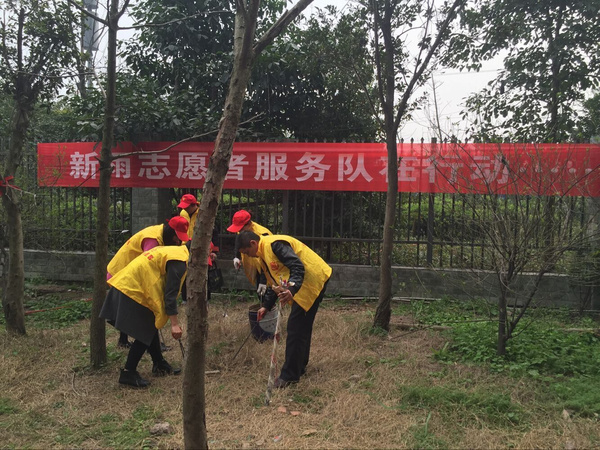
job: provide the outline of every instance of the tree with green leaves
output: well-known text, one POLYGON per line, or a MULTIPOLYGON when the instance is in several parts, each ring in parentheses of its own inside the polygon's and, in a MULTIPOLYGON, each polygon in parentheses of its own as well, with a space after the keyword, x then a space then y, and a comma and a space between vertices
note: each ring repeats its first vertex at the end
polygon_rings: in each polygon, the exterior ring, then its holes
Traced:
POLYGON ((595 95, 585 101, 583 106, 584 108, 583 116, 579 123, 576 139, 581 142, 591 142, 600 143, 600 93, 596 93, 595 95))
POLYGON ((466 103, 465 117, 472 120, 471 135, 480 141, 547 142, 564 142, 571 139, 581 113, 581 106, 591 88, 597 87, 600 81, 600 0, 583 0, 568 2, 561 0, 538 1, 532 0, 481 0, 470 3, 461 16, 461 24, 464 32, 453 35, 447 62, 455 67, 478 70, 484 61, 505 53, 503 70, 484 90, 470 97, 466 103))
POLYGON ((52 98, 68 79, 67 70, 79 61, 78 38, 76 31, 77 15, 63 2, 22 1, 18 2, 2 1, 0 5, 4 13, 0 23, 0 84, 3 93, 10 96, 12 101, 12 113, 9 129, 8 156, 1 166, 0 191, 7 219, 6 233, 9 246, 9 261, 5 292, 2 299, 7 331, 18 334, 25 334, 23 302, 24 290, 24 262, 20 191, 10 186, 17 185, 19 180, 14 178, 21 163, 32 116, 37 103, 52 98))
MULTIPOLYGON (((231 51, 233 32, 230 19, 235 15, 233 3, 211 1, 199 2, 167 2, 148 0, 131 8, 137 31, 136 38, 123 43, 125 67, 117 76, 118 116, 114 125, 117 140, 177 140, 197 134, 206 134, 200 139, 213 140, 216 133, 233 61, 231 51)), ((238 131, 241 140, 289 138, 303 140, 373 140, 379 128, 362 87, 372 82, 373 72, 367 59, 362 57, 367 30, 364 19, 357 14, 342 16, 335 22, 324 12, 301 25, 294 25, 275 43, 258 56, 250 81, 241 119, 243 125, 238 131)), ((89 89, 85 100, 78 96, 74 90, 68 104, 78 112, 78 125, 86 139, 98 140, 102 129, 100 118, 104 98, 102 92, 89 89)), ((265 20, 258 32, 264 32, 270 24, 269 19, 282 12, 284 3, 279 0, 268 0, 260 6, 265 20)))
MULTIPOLYGON (((519 142, 558 143, 581 139, 577 135, 576 130, 581 118, 582 105, 591 88, 597 87, 600 80, 600 0, 567 2, 560 0, 543 1, 483 0, 471 3, 461 16, 462 33, 456 33, 453 37, 447 62, 456 67, 478 70, 482 62, 504 52, 504 68, 488 87, 467 99, 464 117, 472 120, 471 133, 475 140, 497 142, 508 141, 519 142)), ((565 219, 560 216, 562 200, 560 196, 546 195, 539 201, 543 216, 535 218, 520 216, 502 222, 502 236, 508 241, 510 236, 521 236, 521 230, 535 228, 541 237, 543 250, 536 260, 540 278, 552 269, 557 260, 556 253, 570 238, 557 232, 565 219)), ((526 250, 516 248, 507 253, 503 246, 493 247, 493 267, 502 283, 499 302, 498 353, 505 354, 507 340, 511 338, 520 315, 510 316, 504 291, 523 266, 510 259, 524 255, 526 250)))
POLYGON ((251 122, 239 131, 242 137, 249 135, 260 138, 274 138, 283 137, 305 141, 373 141, 379 131, 379 124, 372 112, 371 97, 364 87, 372 88, 374 75, 372 65, 367 56, 368 27, 362 10, 351 8, 342 14, 331 8, 327 10, 320 10, 304 21, 292 25, 286 34, 269 48, 257 59, 248 90, 248 99, 244 107, 243 118, 260 117, 257 121, 251 122))

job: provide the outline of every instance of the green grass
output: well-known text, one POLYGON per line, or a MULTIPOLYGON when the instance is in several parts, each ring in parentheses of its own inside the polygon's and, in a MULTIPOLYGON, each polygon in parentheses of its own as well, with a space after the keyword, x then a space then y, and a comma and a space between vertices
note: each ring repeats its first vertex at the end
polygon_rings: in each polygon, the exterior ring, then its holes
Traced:
POLYGON ((410 428, 410 430, 413 440, 411 448, 415 448, 427 450, 432 449, 442 449, 449 448, 448 444, 444 440, 437 437, 429 431, 429 422, 431 418, 431 413, 429 413, 423 425, 415 425, 410 428))
POLYGON ((11 400, 7 398, 0 397, 0 416, 5 415, 13 414, 17 412, 17 408, 15 407, 11 404, 11 400))
POLYGON ((34 303, 28 303, 25 309, 31 309, 40 312, 34 312, 26 316, 26 326, 30 325, 39 328, 44 328, 51 329, 69 326, 90 317, 91 311, 91 302, 87 301, 83 299, 66 301, 58 296, 50 296, 34 303))
POLYGON ((558 382, 551 385, 552 390, 559 400, 559 405, 566 409, 574 412, 583 417, 593 417, 597 419, 600 417, 600 376, 594 377, 577 377, 558 382))
POLYGON ((450 418, 464 422, 473 421, 483 421, 489 426, 505 427, 518 425, 526 422, 526 414, 522 407, 513 403, 509 395, 501 392, 492 392, 476 390, 467 390, 452 386, 411 386, 399 386, 398 391, 402 407, 424 409, 429 410, 434 409, 450 418))

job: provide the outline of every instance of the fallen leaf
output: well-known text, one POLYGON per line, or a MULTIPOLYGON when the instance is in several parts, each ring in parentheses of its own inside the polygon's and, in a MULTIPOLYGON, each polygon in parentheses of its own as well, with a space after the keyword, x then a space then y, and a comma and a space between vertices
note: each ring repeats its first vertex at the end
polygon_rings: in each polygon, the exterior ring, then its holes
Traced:
POLYGON ((316 429, 309 429, 305 431, 300 435, 303 436, 309 436, 317 433, 319 431, 316 429))
POLYGON ((287 413, 287 408, 284 406, 279 406, 277 410, 278 412, 283 413, 287 413))
POLYGON ((292 411, 289 413, 293 416, 297 416, 301 414, 301 412, 299 411, 292 411))

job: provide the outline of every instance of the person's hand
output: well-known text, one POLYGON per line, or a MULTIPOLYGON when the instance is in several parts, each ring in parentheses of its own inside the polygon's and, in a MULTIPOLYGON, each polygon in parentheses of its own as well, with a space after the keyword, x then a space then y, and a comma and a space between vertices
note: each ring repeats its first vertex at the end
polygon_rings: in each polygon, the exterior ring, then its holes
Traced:
POLYGON ((266 284, 259 284, 257 289, 257 293, 259 296, 263 296, 266 292, 267 288, 266 284))
POLYGON ((293 301, 293 296, 290 290, 288 289, 281 289, 279 293, 277 295, 280 301, 282 307, 289 303, 291 304, 293 301))
POLYGON ((215 261, 217 257, 218 256, 214 253, 210 253, 209 258, 210 256, 211 261, 215 261))
POLYGON ((241 260, 239 258, 235 257, 233 260, 234 268, 237 270, 239 270, 241 266, 241 260))
POLYGON ((171 328, 172 337, 176 340, 178 340, 181 338, 182 334, 182 330, 180 326, 178 325, 172 325, 171 328))
POLYGON ((268 310, 264 307, 261 307, 257 312, 257 322, 259 322, 265 315, 267 311, 268 310))

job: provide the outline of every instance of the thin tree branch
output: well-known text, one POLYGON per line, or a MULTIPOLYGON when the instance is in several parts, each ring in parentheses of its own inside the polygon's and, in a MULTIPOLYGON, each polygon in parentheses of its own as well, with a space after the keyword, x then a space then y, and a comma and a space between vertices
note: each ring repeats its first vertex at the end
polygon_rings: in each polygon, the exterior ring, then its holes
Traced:
POLYGON ((257 42, 253 47, 255 54, 259 54, 267 46, 272 43, 275 38, 308 6, 312 3, 313 0, 299 0, 289 11, 287 9, 276 22, 257 42))
POLYGON ((103 24, 108 27, 109 23, 107 19, 102 19, 98 16, 85 9, 85 8, 77 3, 73 0, 67 0, 69 4, 70 4, 75 7, 88 16, 97 21, 103 24))
MULTIPOLYGON (((213 134, 218 132, 218 129, 215 129, 208 132, 192 136, 181 140, 174 143, 163 149, 154 151, 139 151, 121 154, 113 156, 111 160, 114 160, 125 157, 140 154, 160 154, 166 152, 171 149, 181 144, 186 142, 213 134)), ((256 115, 238 125, 242 125, 253 121, 262 115, 263 113, 256 115)))
POLYGON ((425 59, 418 68, 409 84, 405 90, 403 97, 399 105, 398 112, 395 122, 396 127, 398 127, 409 99, 415 86, 428 66, 430 61, 440 45, 448 28, 458 12, 465 4, 467 0, 455 0, 448 12, 445 19, 442 23, 438 30, 438 33, 434 42, 430 47, 425 59))

